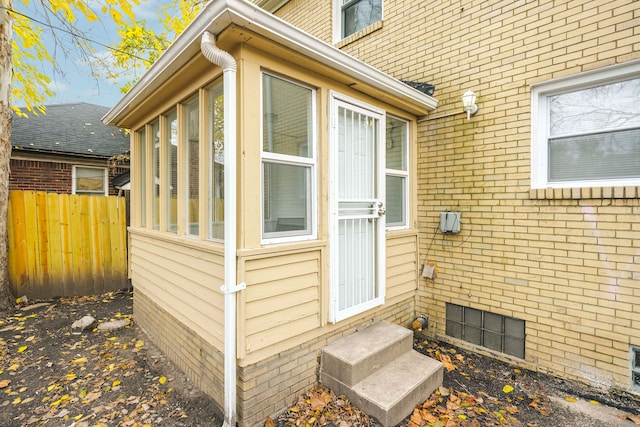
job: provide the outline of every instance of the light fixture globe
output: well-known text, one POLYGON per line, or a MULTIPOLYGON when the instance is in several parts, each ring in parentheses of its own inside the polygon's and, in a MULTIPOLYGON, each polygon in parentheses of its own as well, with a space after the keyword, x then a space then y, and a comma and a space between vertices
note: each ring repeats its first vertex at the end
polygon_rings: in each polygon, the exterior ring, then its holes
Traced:
POLYGON ((476 104, 476 100, 477 98, 474 92, 468 89, 462 96, 462 100, 464 109, 467 113, 468 121, 470 118, 470 116, 476 113, 479 107, 476 104))

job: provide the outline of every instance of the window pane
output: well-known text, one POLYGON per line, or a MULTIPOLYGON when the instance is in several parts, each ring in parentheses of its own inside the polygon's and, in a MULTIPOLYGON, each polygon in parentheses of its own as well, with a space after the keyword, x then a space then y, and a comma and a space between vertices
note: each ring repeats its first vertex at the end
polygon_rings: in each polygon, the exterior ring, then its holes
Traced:
POLYGON ((462 322, 463 320, 463 307, 455 304, 447 303, 446 308, 446 319, 451 320, 458 322, 462 322))
POLYGON ((407 162, 407 136, 408 126, 406 122, 387 116, 386 123, 386 168, 391 169, 404 171, 408 171, 407 162))
POLYGON ((504 350, 503 352, 519 358, 524 359, 525 355, 525 340, 522 338, 516 338, 505 336, 504 341, 504 350))
POLYGON ((147 173, 146 154, 147 152, 146 135, 145 129, 144 128, 138 132, 138 157, 136 165, 139 169, 139 174, 140 182, 137 187, 139 196, 138 197, 140 209, 140 223, 141 227, 146 227, 146 207, 147 197, 146 193, 147 177, 147 173))
POLYGON ((312 119, 311 114, 312 106, 311 102, 312 96, 312 90, 267 74, 263 74, 263 150, 267 152, 309 158, 313 157, 312 136, 312 119))
POLYGON ((185 131, 185 140, 187 141, 186 164, 185 170, 187 171, 186 179, 187 207, 187 222, 186 233, 195 236, 199 235, 199 173, 200 169, 199 152, 200 145, 199 128, 199 101, 197 97, 186 104, 185 109, 186 116, 185 131))
POLYGON ((159 229, 160 220, 159 217, 160 187, 160 139, 159 122, 157 121, 151 124, 153 148, 152 155, 152 161, 153 197, 152 205, 153 229, 159 229))
POLYGON ((480 328, 482 327, 482 316, 483 312, 481 310, 473 309, 465 306, 464 311, 464 320, 467 325, 471 325, 480 328))
POLYGON ((263 196, 265 213, 263 227, 265 233, 284 233, 291 235, 308 234, 310 229, 308 213, 310 186, 310 167, 272 163, 264 162, 264 183, 263 196))
POLYGON ((209 139, 210 143, 209 178, 210 187, 208 200, 209 230, 209 238, 222 240, 224 237, 224 107, 223 88, 222 84, 219 84, 209 90, 209 139))
POLYGON ((166 116, 166 130, 167 140, 165 145, 167 152, 167 167, 169 182, 166 189, 168 204, 167 208, 168 218, 167 230, 174 232, 177 230, 177 147, 178 143, 177 126, 177 113, 175 109, 166 116))
POLYGON ((347 5, 342 9, 343 25, 343 37, 346 37, 382 19, 382 0, 358 0, 360 1, 344 2, 347 5))
POLYGON ((593 179, 640 178, 640 128, 630 130, 607 133, 603 133, 572 137, 558 138, 549 140, 549 181, 589 180, 593 179))
POLYGON ((83 167, 75 166, 75 175, 76 181, 75 186, 76 194, 94 194, 105 195, 105 168, 99 168, 83 167))
POLYGON ((550 121, 550 136, 573 134, 586 132, 610 130, 640 126, 640 85, 640 79, 624 81, 598 86, 549 97, 550 121))
POLYGON ((405 211, 406 189, 406 178, 404 177, 386 175, 386 216, 387 226, 394 226, 405 225, 405 211))
POLYGON ((491 313, 485 312, 484 315, 484 325, 483 325, 486 330, 498 333, 502 333, 503 332, 502 328, 502 324, 503 316, 491 313))

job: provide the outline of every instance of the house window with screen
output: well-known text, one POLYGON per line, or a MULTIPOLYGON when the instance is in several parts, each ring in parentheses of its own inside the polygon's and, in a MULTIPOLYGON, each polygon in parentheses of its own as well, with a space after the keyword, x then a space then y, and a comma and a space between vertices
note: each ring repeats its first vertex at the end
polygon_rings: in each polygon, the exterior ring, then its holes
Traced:
POLYGON ((208 201, 209 229, 208 238, 214 240, 224 240, 224 105, 223 86, 221 82, 207 90, 208 96, 208 106, 209 110, 208 121, 209 138, 210 143, 209 150, 209 162, 208 177, 210 185, 208 201))
POLYGON ((263 72, 262 81, 262 222, 264 240, 278 239, 297 240, 315 238, 315 223, 314 214, 316 194, 315 185, 315 93, 313 89, 263 72))
POLYGON ((635 186, 640 185, 640 105, 637 101, 640 97, 640 64, 636 63, 625 66, 616 66, 536 85, 532 88, 532 188, 558 187, 635 186))
POLYGON ((167 230, 173 232, 177 232, 177 191, 178 187, 177 178, 178 174, 177 165, 178 131, 177 111, 174 109, 169 112, 165 118, 165 129, 162 143, 165 151, 166 162, 165 166, 168 173, 167 180, 165 187, 166 196, 168 201, 166 206, 167 218, 167 230))
POLYGON ((387 228, 403 228, 408 226, 408 191, 409 180, 408 157, 408 122, 388 116, 386 118, 386 133, 385 137, 386 147, 386 224, 387 228))
POLYGON ((160 152, 160 138, 159 121, 155 120, 151 125, 152 155, 151 175, 152 183, 152 197, 151 201, 152 205, 152 228, 158 230, 160 229, 160 152))
POLYGON ((138 158, 136 162, 136 165, 139 169, 138 175, 140 182, 138 186, 138 195, 140 210, 139 214, 140 226, 142 227, 146 227, 146 204, 147 196, 146 191, 147 179, 147 161, 146 157, 147 149, 146 130, 144 127, 136 133, 137 154, 138 158))
POLYGON ((73 194, 86 195, 108 195, 108 179, 107 168, 82 166, 73 166, 73 186, 72 190, 73 194))
POLYGON ((185 231, 187 235, 195 236, 199 236, 199 200, 200 188, 199 183, 200 165, 199 156, 200 146, 199 123, 199 99, 197 96, 186 102, 185 107, 184 122, 182 126, 186 143, 184 161, 184 168, 186 172, 185 182, 186 204, 186 224, 185 231))
POLYGON ((341 40, 377 22, 382 20, 382 0, 334 0, 335 27, 336 31, 334 35, 335 42, 341 40))

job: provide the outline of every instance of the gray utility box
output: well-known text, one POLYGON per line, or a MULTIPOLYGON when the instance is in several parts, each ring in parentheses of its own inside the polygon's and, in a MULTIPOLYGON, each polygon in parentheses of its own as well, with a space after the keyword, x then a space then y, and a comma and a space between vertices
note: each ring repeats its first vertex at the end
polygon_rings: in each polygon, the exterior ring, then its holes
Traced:
POLYGON ((442 233, 451 234, 460 233, 460 212, 446 211, 448 212, 440 212, 440 230, 442 233))

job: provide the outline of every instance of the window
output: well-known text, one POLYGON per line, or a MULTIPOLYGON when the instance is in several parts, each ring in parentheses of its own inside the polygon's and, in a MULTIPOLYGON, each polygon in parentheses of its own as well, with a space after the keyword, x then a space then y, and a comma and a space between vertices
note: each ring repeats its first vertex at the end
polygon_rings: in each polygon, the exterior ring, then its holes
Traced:
POLYGON ((369 26, 370 25, 382 20, 382 0, 334 0, 334 12, 335 16, 334 23, 334 41, 339 41, 369 26))
POLYGON ((80 166, 73 166, 73 186, 72 190, 73 194, 86 195, 108 195, 108 179, 107 168, 80 166))
POLYGON ((199 180, 200 163, 199 158, 200 143, 199 126, 199 99, 196 97, 187 102, 185 106, 185 122, 183 126, 184 138, 186 142, 186 152, 184 157, 186 176, 185 182, 187 199, 186 202, 186 234, 194 236, 199 236, 199 195, 200 191, 199 180))
POLYGON ((208 123, 210 145, 209 150, 209 180, 210 186, 208 199, 209 211, 209 239, 224 240, 224 107, 223 88, 222 84, 218 84, 208 90, 209 125, 208 123))
POLYGON ((532 89, 532 188, 561 187, 583 187, 640 185, 640 105, 637 101, 640 97, 640 62, 629 65, 616 66, 536 85, 532 89))
POLYGON ((139 178, 139 184, 137 185, 139 206, 140 207, 139 218, 141 227, 146 227, 146 202, 147 198, 146 194, 147 176, 147 161, 146 157, 147 149, 146 132, 144 126, 140 131, 136 132, 137 153, 136 166, 139 168, 137 177, 139 178))
POLYGON ((313 217, 316 196, 315 181, 315 92, 310 88, 264 73, 262 79, 262 217, 263 239, 267 240, 284 238, 291 240, 315 238, 315 221, 313 217))
POLYGON ((630 358, 631 356, 631 383, 632 389, 637 390, 635 391, 640 391, 640 347, 631 347, 630 358))
POLYGON ((454 304, 446 303, 446 335, 520 358, 525 358, 525 321, 454 304))
POLYGON ((408 223, 408 187, 409 181, 408 158, 408 122, 401 120, 387 115, 386 122, 386 224, 387 228, 400 228, 407 227, 408 223))
POLYGON ((165 151, 166 165, 168 176, 168 182, 165 188, 167 199, 167 230, 173 232, 177 232, 177 148, 178 144, 177 113, 175 109, 168 113, 165 119, 165 125, 164 138, 162 145, 165 151))
POLYGON ((151 170, 153 182, 152 187, 152 225, 153 229, 159 230, 160 226, 160 146, 160 139, 159 122, 156 121, 151 124, 152 144, 152 170, 151 170))

